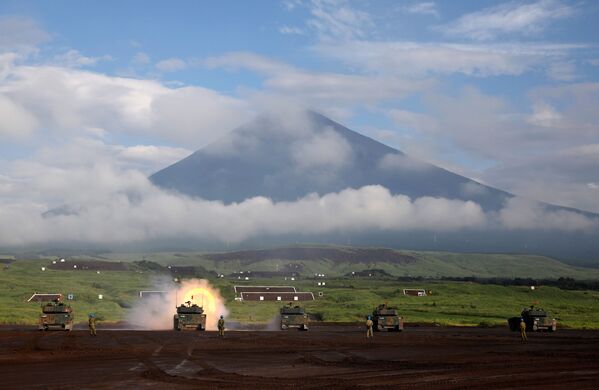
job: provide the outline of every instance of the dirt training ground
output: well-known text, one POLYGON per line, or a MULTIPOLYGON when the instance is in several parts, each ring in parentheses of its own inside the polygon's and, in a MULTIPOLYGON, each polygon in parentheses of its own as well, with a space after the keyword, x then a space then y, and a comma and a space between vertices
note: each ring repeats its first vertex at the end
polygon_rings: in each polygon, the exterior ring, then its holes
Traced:
POLYGON ((252 331, 228 332, 223 341, 213 332, 200 333, 192 332, 110 330, 99 328, 97 337, 90 337, 86 331, 60 332, 39 332, 30 328, 5 327, 0 329, 0 388, 15 389, 37 388, 50 389, 123 389, 252 388, 257 389, 282 388, 361 388, 375 385, 379 388, 460 388, 479 389, 519 387, 553 389, 574 388, 578 389, 595 388, 599 382, 599 331, 560 330, 556 333, 529 334, 529 343, 521 343, 519 335, 503 329, 411 327, 400 333, 377 333, 370 343, 365 338, 365 330, 356 326, 315 326, 309 331, 264 332, 252 331))

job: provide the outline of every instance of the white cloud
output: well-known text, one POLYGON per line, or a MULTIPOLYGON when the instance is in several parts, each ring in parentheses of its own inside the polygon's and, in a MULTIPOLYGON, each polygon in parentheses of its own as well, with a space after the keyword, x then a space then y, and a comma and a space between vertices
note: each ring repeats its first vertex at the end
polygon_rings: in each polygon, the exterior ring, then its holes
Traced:
MULTIPOLYGON (((71 140, 50 146, 45 146, 36 153, 33 161, 44 166, 53 167, 62 170, 67 170, 78 167, 91 167, 95 165, 102 164, 120 169, 135 169, 147 174, 153 173, 190 155, 193 151, 183 148, 152 145, 140 145, 126 146, 115 144, 111 144, 96 138, 77 137, 71 140)), ((15 166, 20 168, 30 166, 23 160, 18 160, 15 166)))
POLYGON ((594 220, 581 214, 564 210, 554 210, 541 204, 520 198, 511 198, 506 202, 506 206, 499 212, 498 218, 502 225, 509 229, 536 229, 551 230, 574 231, 585 231, 591 229, 597 228, 599 224, 598 220, 594 220))
POLYGON ((99 61, 109 61, 112 59, 110 56, 106 55, 99 57, 90 57, 82 55, 79 51, 72 49, 65 53, 58 55, 54 56, 54 61, 58 66, 71 67, 77 67, 92 66, 96 65, 99 61))
POLYGON ((36 50, 36 46, 47 41, 51 38, 50 34, 41 29, 36 22, 29 18, 17 16, 0 16, 0 49, 26 51, 36 50))
POLYGON ((559 155, 569 156, 588 157, 592 157, 599 163, 599 143, 595 144, 589 144, 583 145, 576 147, 570 148, 560 152, 559 155))
POLYGON ((14 203, 0 204, 0 220, 18 220, 23 222, 16 225, 0 223, 0 246, 58 242, 113 243, 126 243, 176 239, 213 240, 226 243, 238 243, 253 237, 295 234, 324 234, 342 231, 346 232, 422 230, 451 231, 466 229, 484 229, 498 224, 509 229, 541 229, 577 231, 595 228, 597 223, 577 213, 544 209, 538 205, 513 200, 495 216, 485 214, 475 202, 426 197, 412 199, 403 195, 392 195, 382 186, 368 186, 319 196, 312 194, 293 202, 275 202, 261 196, 228 205, 221 202, 187 198, 153 187, 142 173, 130 170, 117 170, 101 163, 89 167, 77 167, 65 170, 35 167, 46 171, 29 183, 36 191, 26 193, 29 199, 21 197, 14 203), (32 193, 48 192, 61 195, 62 204, 73 205, 70 212, 46 217, 40 216, 48 207, 30 199, 32 193))
POLYGON ((564 141, 564 145, 569 145, 573 142, 580 144, 597 142, 599 138, 599 113, 596 108, 599 101, 599 83, 572 83, 555 86, 538 87, 532 90, 529 95, 533 105, 533 118, 537 113, 547 120, 536 123, 554 128, 553 135, 564 141))
POLYGON ((398 8, 400 11, 408 14, 412 14, 429 15, 439 18, 440 14, 438 10, 435 2, 425 1, 427 2, 419 2, 406 5, 403 5, 398 8))
POLYGON ((549 149, 544 153, 533 154, 529 153, 512 155, 500 164, 490 169, 484 173, 487 182, 516 194, 529 198, 560 205, 568 206, 599 213, 599 197, 596 190, 588 184, 599 182, 599 137, 596 143, 584 144, 568 148, 558 148, 566 142, 558 142, 556 146, 549 148, 545 145, 542 149, 549 149))
POLYGON ((125 133, 140 136, 154 136, 198 147, 214 140, 251 118, 251 113, 246 103, 200 87, 170 88, 156 81, 114 77, 73 69, 45 66, 17 66, 10 69, 9 77, 0 81, 0 94, 3 98, 3 106, 8 110, 3 121, 3 132, 8 132, 10 123, 10 133, 33 134, 34 130, 39 132, 65 134, 77 134, 86 128, 101 128, 107 132, 121 134, 125 133))
POLYGON ((137 145, 133 146, 116 148, 122 158, 129 162, 135 162, 149 164, 155 169, 152 170, 160 169, 176 162, 190 155, 192 151, 183 148, 149 145, 137 145))
POLYGON ((231 52, 218 56, 210 57, 204 60, 204 65, 211 69, 216 68, 224 68, 233 71, 240 69, 248 69, 265 74, 272 74, 290 72, 294 71, 296 68, 281 62, 277 61, 249 52, 231 52))
POLYGON ((347 108, 349 104, 373 104, 384 100, 402 98, 416 91, 420 91, 429 87, 433 84, 427 80, 411 80, 394 76, 388 77, 367 76, 363 75, 304 71, 274 60, 251 53, 239 52, 233 52, 221 56, 205 59, 204 64, 210 68, 222 68, 233 70, 242 68, 249 69, 267 76, 264 85, 269 93, 279 94, 284 99, 292 98, 303 101, 306 106, 333 111, 343 108, 347 108))
POLYGON ((333 170, 341 168, 350 162, 353 156, 351 145, 346 140, 331 129, 325 129, 323 133, 314 134, 307 138, 303 138, 296 142, 292 147, 292 151, 293 159, 299 169, 304 170, 323 168, 333 169, 333 170))
POLYGON ((152 132, 166 138, 174 139, 180 142, 187 140, 192 142, 189 146, 200 146, 205 145, 218 139, 231 130, 243 124, 252 118, 253 114, 246 102, 220 94, 214 91, 198 87, 182 87, 184 88, 169 89, 163 94, 156 96, 151 105, 152 132))
POLYGON ((461 184, 460 189, 461 193, 466 197, 471 199, 480 196, 486 196, 489 192, 488 188, 473 181, 469 181, 461 184))
POLYGON ((397 41, 353 41, 329 43, 319 43, 313 47, 313 51, 326 58, 332 58, 376 74, 419 76, 430 74, 444 75, 458 73, 470 76, 484 77, 504 75, 518 75, 547 66, 548 61, 563 57, 569 51, 586 47, 585 45, 563 44, 499 44, 466 44, 432 43, 397 41))
MULTIPOLYGON (((422 130, 434 137, 442 137, 436 141, 440 143, 449 141, 458 146, 463 150, 467 150, 483 157, 495 159, 503 157, 506 153, 505 148, 512 148, 523 140, 521 129, 517 126, 512 114, 512 108, 505 99, 487 95, 472 87, 462 88, 458 94, 451 96, 439 94, 430 94, 424 97, 431 114, 440 125, 436 127, 423 127, 422 130)), ((520 144, 519 149, 526 146, 520 144)))
POLYGON ((384 170, 395 172, 396 171, 412 171, 421 172, 431 168, 431 165, 412 157, 409 157, 402 154, 391 153, 384 155, 381 159, 378 164, 378 168, 384 170))
POLYGON ((391 109, 387 114, 395 123, 400 128, 408 128, 423 131, 433 131, 439 127, 437 121, 429 115, 398 109, 391 109))
POLYGON ((261 235, 273 236, 288 234, 323 234, 338 231, 433 229, 437 231, 476 228, 485 224, 485 216, 478 204, 447 199, 421 198, 414 200, 402 195, 393 196, 384 188, 377 186, 350 189, 322 196, 310 195, 295 202, 273 202, 267 198, 257 197, 229 205, 220 202, 182 197, 153 187, 142 174, 132 171, 117 172, 106 166, 97 165, 87 169, 78 168, 50 173, 52 180, 41 180, 36 183, 38 191, 63 192, 66 204, 78 205, 67 215, 41 216, 45 206, 27 202, 21 199, 19 203, 0 206, 0 220, 21 220, 25 222, 12 228, 5 224, 0 224, 0 245, 18 245, 55 242, 127 243, 161 239, 192 239, 215 240, 222 242, 238 242, 261 235), (84 185, 85 191, 68 192, 84 185))
POLYGON ((0 53, 0 82, 6 78, 12 70, 14 66, 14 62, 20 57, 15 53, 7 52, 5 53, 0 53))
POLYGON ((149 55, 143 52, 137 52, 133 57, 132 61, 134 64, 141 65, 145 65, 149 64, 151 60, 149 55))
POLYGON ((309 8, 312 17, 306 22, 307 26, 315 31, 321 40, 344 40, 365 37, 369 35, 369 31, 375 26, 370 15, 364 11, 358 10, 350 6, 349 2, 345 0, 312 0, 309 8))
POLYGON ((187 63, 183 60, 178 58, 171 58, 164 60, 160 61, 155 65, 158 70, 164 72, 173 72, 185 69, 187 67, 187 63))
POLYGON ((560 61, 558 62, 554 62, 550 64, 547 70, 547 74, 550 79, 562 81, 572 81, 578 78, 579 76, 577 72, 576 66, 573 61, 560 61))
POLYGON ((531 3, 526 3, 515 1, 502 4, 464 15, 452 23, 437 28, 449 36, 465 37, 476 40, 490 40, 505 34, 514 34, 533 35, 542 32, 551 22, 567 18, 576 13, 576 8, 557 0, 542 0, 531 3))
POLYGON ((26 138, 32 134, 39 125, 39 123, 35 116, 25 108, 0 94, 0 136, 14 138, 26 138))
POLYGON ((301 35, 306 34, 304 30, 298 27, 296 27, 284 25, 279 28, 279 32, 286 35, 301 35))
MULTIPOLYGON (((33 159, 14 161, 8 173, 0 177, 0 221, 15 220, 24 221, 18 225, 0 223, 0 245, 22 245, 59 242, 103 243, 107 244, 179 239, 210 240, 226 243, 238 243, 253 237, 293 234, 324 234, 336 232, 394 231, 415 230, 453 231, 463 229, 483 229, 497 226, 513 229, 548 229, 576 231, 594 228, 596 223, 576 213, 545 209, 538 205, 513 201, 497 214, 485 214, 476 202, 426 197, 412 199, 403 195, 393 195, 382 186, 369 186, 321 195, 312 194, 293 202, 275 202, 262 196, 227 205, 222 202, 188 198, 153 186, 146 176, 156 167, 176 161, 189 153, 186 149, 141 145, 128 147, 109 144, 98 138, 76 138, 72 143, 48 146, 37 153, 33 159), (54 212, 43 218, 42 213, 64 205, 68 207, 69 213, 54 212)), ((351 150, 325 129, 323 137, 316 138, 314 132, 302 124, 305 118, 293 116, 300 111, 281 112, 274 107, 289 125, 281 131, 293 132, 296 136, 290 148, 297 151, 296 157, 304 160, 296 161, 302 169, 302 161, 311 164, 303 168, 342 167, 343 161, 352 155, 351 150)), ((388 157, 380 163, 388 168, 398 165, 405 170, 407 160, 388 157)), ((590 147, 576 152, 594 155, 596 149, 590 147)), ((465 191, 480 193, 480 188, 464 187, 465 191)))
POLYGON ((294 9, 303 5, 303 1, 301 0, 283 0, 282 3, 285 8, 289 11, 293 10, 294 9))
POLYGON ((562 115, 557 112, 555 108, 544 102, 540 101, 533 104, 533 113, 527 118, 527 122, 531 124, 536 126, 549 127, 554 127, 558 126, 562 119, 562 115))

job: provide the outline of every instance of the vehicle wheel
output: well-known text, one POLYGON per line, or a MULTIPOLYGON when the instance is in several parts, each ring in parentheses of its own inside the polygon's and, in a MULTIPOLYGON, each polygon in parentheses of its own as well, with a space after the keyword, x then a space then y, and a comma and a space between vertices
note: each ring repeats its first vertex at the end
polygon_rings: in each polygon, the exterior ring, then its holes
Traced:
POLYGON ((383 331, 384 329, 383 325, 379 324, 378 324, 376 328, 378 332, 379 331, 383 331))
POLYGON ((395 326, 394 330, 397 332, 401 332, 402 330, 398 324, 397 326, 395 326))
POLYGON ((288 326, 283 324, 282 326, 281 324, 281 329, 284 330, 288 329, 288 326))

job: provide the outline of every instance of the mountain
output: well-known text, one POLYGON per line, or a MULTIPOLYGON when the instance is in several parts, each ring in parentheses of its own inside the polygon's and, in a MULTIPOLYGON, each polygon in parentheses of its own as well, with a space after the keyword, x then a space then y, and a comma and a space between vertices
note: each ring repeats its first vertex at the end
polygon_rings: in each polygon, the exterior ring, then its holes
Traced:
POLYGON ((263 116, 231 132, 224 138, 196 152, 184 159, 152 175, 151 179, 154 184, 180 192, 187 195, 226 202, 239 202, 254 196, 266 196, 276 201, 293 201, 310 193, 323 194, 375 184, 382 185, 395 194, 403 194, 412 197, 431 196, 455 199, 474 200, 486 209, 498 209, 510 194, 481 184, 433 165, 412 158, 399 151, 353 131, 317 113, 307 111, 305 119, 307 129, 282 129, 286 125, 272 116, 263 116), (327 157, 330 152, 340 155, 327 157))
MULTIPOLYGON (((227 274, 232 274, 242 271, 251 273, 253 277, 284 276, 295 274, 310 277, 317 273, 324 273, 328 277, 337 277, 355 274, 366 276, 377 273, 383 276, 442 277, 516 278, 557 279, 561 277, 569 277, 579 280, 599 280, 599 269, 575 267, 545 256, 495 254, 401 251, 385 248, 305 245, 301 246, 278 247, 266 249, 213 253, 176 253, 176 260, 181 264, 189 264, 200 265, 211 271, 227 274)), ((152 260, 159 261, 165 258, 172 262, 174 255, 154 254, 147 257, 152 260)))
MULTIPOLYGON (((226 136, 172 165, 152 175, 149 179, 156 185, 194 197, 225 202, 240 202, 250 197, 264 196, 276 201, 294 201, 311 193, 324 194, 371 185, 383 185, 393 194, 403 194, 415 199, 423 196, 474 201, 486 212, 495 214, 515 195, 484 185, 431 164, 415 159, 397 150, 351 130, 319 114, 309 111, 301 114, 277 115, 264 115, 230 132, 226 136)), ((424 250, 478 251, 497 252, 539 253, 587 262, 599 261, 599 245, 594 235, 545 229, 529 230, 492 229, 481 231, 433 232, 429 231, 350 233, 260 238, 242 245, 248 246, 273 245, 301 242, 379 245, 424 250)), ((593 218, 597 215, 569 208, 542 204, 550 210, 567 212, 593 218)))

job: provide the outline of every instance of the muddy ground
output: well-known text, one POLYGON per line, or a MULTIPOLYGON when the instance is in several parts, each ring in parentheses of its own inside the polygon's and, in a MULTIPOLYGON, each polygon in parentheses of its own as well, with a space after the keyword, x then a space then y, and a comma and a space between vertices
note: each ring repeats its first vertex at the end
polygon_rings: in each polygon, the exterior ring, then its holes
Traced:
POLYGON ((518 335, 503 329, 413 327, 398 333, 376 333, 373 341, 366 341, 364 329, 356 326, 315 326, 309 331, 247 331, 227 332, 225 339, 219 339, 214 332, 143 331, 98 329, 98 337, 92 337, 83 330, 68 332, 40 332, 31 328, 4 327, 0 329, 0 388, 13 389, 41 388, 47 389, 126 389, 251 388, 255 389, 322 388, 459 388, 478 389, 501 388, 586 389, 599 388, 599 331, 561 330, 555 333, 530 334, 528 343, 520 342, 518 335))

